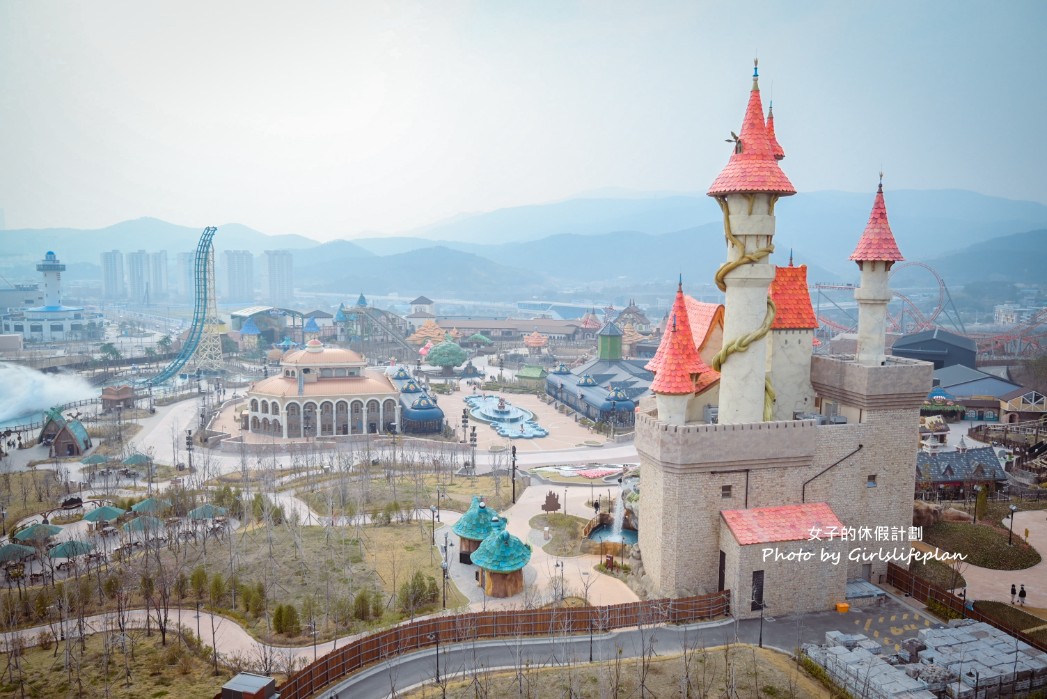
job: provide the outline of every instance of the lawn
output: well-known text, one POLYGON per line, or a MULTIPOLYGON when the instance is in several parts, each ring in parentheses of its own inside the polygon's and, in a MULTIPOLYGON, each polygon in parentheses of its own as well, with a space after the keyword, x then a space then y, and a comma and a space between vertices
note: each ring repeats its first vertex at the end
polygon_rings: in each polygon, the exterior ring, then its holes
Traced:
MULTIPOLYGON (((271 614, 277 604, 294 604, 302 623, 302 633, 296 637, 280 637, 279 644, 306 643, 307 607, 314 606, 318 620, 317 640, 333 638, 398 621, 401 617, 395 601, 397 589, 417 571, 442 583, 440 551, 430 554, 431 530, 428 520, 411 523, 379 527, 362 525, 357 527, 273 526, 271 536, 263 525, 234 532, 231 548, 229 540, 210 542, 201 563, 210 576, 217 574, 229 577, 231 556, 239 582, 246 584, 262 584, 267 591, 269 617, 247 612, 238 599, 237 620, 258 638, 270 638, 271 614), (354 597, 363 590, 380 592, 384 608, 383 618, 369 623, 352 619, 354 597)), ((447 606, 453 608, 468 603, 451 581, 447 583, 447 606)), ((227 595, 223 604, 228 607, 232 601, 227 595)))
POLYGON ((928 544, 949 552, 963 554, 967 556, 964 562, 975 566, 998 570, 1024 570, 1041 562, 1041 555, 1033 548, 1015 535, 1013 546, 1008 546, 1008 532, 1004 529, 988 524, 955 523, 943 521, 924 529, 923 540, 928 544))
MULTIPOLYGON (((350 515, 380 512, 393 503, 399 504, 401 512, 416 509, 427 510, 431 506, 439 506, 441 510, 464 512, 469 508, 473 494, 483 496, 490 507, 499 512, 512 504, 512 487, 507 476, 494 477, 489 475, 444 477, 439 483, 435 474, 399 475, 394 477, 360 474, 344 478, 330 477, 324 482, 304 488, 296 484, 295 493, 316 512, 350 515), (436 492, 438 486, 442 492, 438 500, 436 492)), ((518 482, 516 489, 517 499, 524 493, 525 487, 518 482)))
POLYGON ((434 699, 438 697, 469 699, 480 696, 541 698, 546 697, 574 697, 582 699, 601 699, 614 696, 633 697, 647 696, 656 697, 734 697, 738 699, 756 699, 760 697, 827 698, 834 696, 788 657, 772 650, 738 645, 727 648, 696 649, 686 656, 688 674, 684 673, 685 655, 658 656, 651 659, 642 694, 640 678, 642 667, 640 659, 579 664, 571 667, 544 667, 526 666, 519 671, 487 672, 480 670, 465 677, 453 675, 445 681, 446 687, 431 683, 399 696, 411 699, 434 699))
POLYGON ((935 560, 915 561, 910 563, 909 572, 942 588, 948 590, 967 587, 967 583, 962 574, 958 574, 952 567, 940 561, 935 560))
POLYGON ((130 659, 132 643, 125 645, 132 677, 128 680, 124 671, 124 652, 119 643, 111 643, 107 662, 105 650, 105 637, 99 634, 88 637, 84 651, 75 641, 69 644, 70 671, 65 669, 67 643, 27 649, 19 659, 20 669, 8 666, 9 654, 4 659, 5 672, 0 679, 0 696, 15 697, 25 696, 29 698, 52 699, 68 697, 108 697, 115 699, 165 698, 211 699, 232 676, 232 672, 219 665, 219 675, 215 677, 211 663, 170 639, 167 647, 161 646, 159 633, 147 638, 142 630, 129 633, 133 646, 134 659, 130 659))
POLYGON ((565 515, 561 513, 551 513, 533 516, 529 522, 530 528, 540 531, 549 526, 551 540, 542 547, 545 552, 557 556, 575 556, 581 554, 581 539, 582 531, 589 520, 571 515, 565 515))

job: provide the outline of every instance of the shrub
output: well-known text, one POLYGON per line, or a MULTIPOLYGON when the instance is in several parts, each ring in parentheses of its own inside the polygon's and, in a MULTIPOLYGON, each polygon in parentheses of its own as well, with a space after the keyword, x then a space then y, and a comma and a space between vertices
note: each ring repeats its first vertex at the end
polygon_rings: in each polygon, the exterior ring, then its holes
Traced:
POLYGON ((301 626, 297 609, 293 604, 287 604, 285 607, 285 630, 288 635, 295 636, 301 634, 301 626))
POLYGON ((361 590, 355 597, 353 605, 353 615, 357 620, 364 621, 369 621, 372 615, 371 610, 371 599, 368 590, 361 590))

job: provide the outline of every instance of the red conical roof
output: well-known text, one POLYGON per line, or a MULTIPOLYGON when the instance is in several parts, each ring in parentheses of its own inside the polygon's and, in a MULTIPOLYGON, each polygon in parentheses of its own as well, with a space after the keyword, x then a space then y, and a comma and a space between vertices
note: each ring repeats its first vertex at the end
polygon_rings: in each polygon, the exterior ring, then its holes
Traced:
POLYGON ((769 106, 768 114, 766 122, 766 131, 772 147, 772 151, 776 160, 781 160, 785 158, 784 150, 778 142, 775 135, 773 111, 773 101, 769 106))
POLYGON ((804 264, 794 268, 791 264, 787 267, 776 267, 776 274, 770 285, 769 294, 776 307, 776 313, 771 330, 786 330, 817 329, 818 323, 812 305, 807 282, 807 268, 804 264))
POLYGON ((774 149, 774 144, 767 131, 758 84, 758 74, 754 68, 753 84, 749 102, 734 153, 708 191, 708 196, 719 196, 734 193, 764 192, 785 195, 795 194, 795 189, 778 164, 774 149))
POLYGON ((701 359, 694 343, 681 284, 678 289, 673 308, 670 313, 671 321, 663 335, 655 356, 645 367, 655 372, 655 378, 651 385, 652 392, 661 394, 684 395, 694 393, 696 386, 695 375, 711 371, 701 359))
POLYGON ((850 259, 857 262, 868 261, 886 261, 895 262, 904 260, 896 243, 888 221, 881 180, 874 202, 869 221, 855 250, 850 259))

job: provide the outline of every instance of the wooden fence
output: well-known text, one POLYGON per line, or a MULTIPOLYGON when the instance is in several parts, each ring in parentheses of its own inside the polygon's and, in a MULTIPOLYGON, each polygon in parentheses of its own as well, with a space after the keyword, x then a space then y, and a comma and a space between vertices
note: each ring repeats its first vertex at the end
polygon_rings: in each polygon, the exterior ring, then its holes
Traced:
POLYGON ((915 575, 893 563, 889 563, 888 568, 887 582, 922 603, 936 602, 964 617, 987 623, 1004 632, 1019 639, 1040 650, 1047 651, 1047 642, 1031 636, 975 609, 964 607, 964 599, 915 575))
POLYGON ((600 607, 489 611, 423 619, 372 634, 331 652, 292 676, 278 689, 281 699, 306 699, 324 687, 372 664, 440 643, 462 643, 480 639, 584 634, 634 626, 671 623, 688 623, 729 614, 730 592, 724 591, 703 596, 675 599, 654 600, 600 607))

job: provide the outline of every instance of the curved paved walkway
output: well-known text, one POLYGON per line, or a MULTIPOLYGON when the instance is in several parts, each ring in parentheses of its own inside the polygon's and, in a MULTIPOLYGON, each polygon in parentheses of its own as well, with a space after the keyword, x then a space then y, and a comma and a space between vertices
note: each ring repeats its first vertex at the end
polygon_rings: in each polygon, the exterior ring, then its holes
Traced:
MULTIPOLYGON (((1041 563, 1026 569, 1010 571, 984 568, 962 562, 960 570, 967 582, 967 599, 1010 602, 1010 585, 1024 585, 1027 591, 1026 610, 1047 620, 1047 510, 1032 510, 1016 512, 1014 527, 1014 538, 1024 538, 1025 528, 1029 529, 1029 542, 1041 555, 1041 563)), ((931 552, 938 549, 930 545, 920 542, 915 545, 919 550, 931 552)), ((1010 525, 1009 520, 1002 520, 1001 525, 1007 529, 1010 525)))

